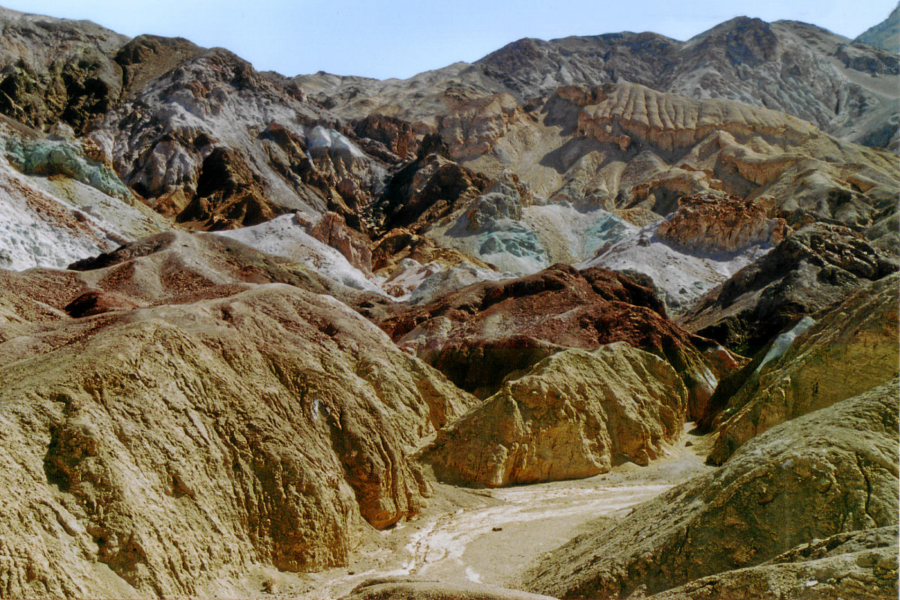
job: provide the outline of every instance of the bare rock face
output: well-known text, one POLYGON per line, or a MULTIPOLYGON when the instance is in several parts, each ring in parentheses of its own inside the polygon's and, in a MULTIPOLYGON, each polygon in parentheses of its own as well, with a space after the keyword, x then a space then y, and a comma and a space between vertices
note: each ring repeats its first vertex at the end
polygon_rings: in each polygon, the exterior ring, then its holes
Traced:
POLYGON ((31 126, 39 128, 48 127, 61 119, 76 130, 82 131, 88 121, 113 107, 121 91, 121 69, 113 60, 114 51, 129 39, 90 22, 55 19, 3 9, 0 15, 0 26, 3 32, 0 48, 0 64, 4 68, 0 80, 0 112, 31 126))
POLYGON ((864 32, 854 40, 856 42, 871 45, 893 53, 900 52, 900 41, 897 40, 900 35, 900 7, 895 7, 889 16, 882 22, 872 27, 864 32))
POLYGON ((663 306, 650 289, 623 275, 602 269, 579 271, 559 264, 535 275, 519 279, 475 284, 381 322, 381 326, 398 344, 440 370, 459 386, 481 397, 487 397, 499 390, 505 376, 528 368, 564 348, 592 349, 604 344, 621 341, 666 358, 683 378, 690 395, 689 412, 695 419, 705 412, 705 403, 715 387, 716 378, 697 348, 715 344, 688 334, 666 318, 663 306))
POLYGON ((592 89, 588 96, 583 88, 558 90, 560 95, 584 107, 578 117, 578 131, 580 135, 590 136, 604 142, 613 141, 624 151, 630 146, 633 137, 650 142, 663 150, 674 150, 692 146, 705 138, 714 131, 726 131, 737 134, 753 131, 761 133, 778 131, 783 137, 798 138, 811 133, 814 129, 810 124, 783 113, 750 106, 744 103, 722 100, 697 101, 681 95, 665 94, 640 85, 626 84, 608 84, 592 89))
POLYGON ((419 143, 417 133, 411 124, 403 120, 378 114, 372 114, 351 124, 350 129, 364 149, 371 154, 395 164, 416 159, 419 143))
POLYGON ((679 199, 679 209, 659 225, 656 234, 663 240, 690 250, 709 253, 718 252, 736 252, 757 244, 778 245, 790 231, 783 219, 768 219, 764 208, 752 202, 734 197, 723 198, 712 194, 702 194, 679 199))
POLYGON ((551 597, 488 585, 473 583, 462 584, 402 577, 373 579, 358 586, 343 600, 418 600, 424 598, 431 600, 555 600, 551 597))
POLYGON ((2 544, 18 558, 3 564, 4 594, 17 597, 80 596, 214 595, 232 589, 250 566, 264 564, 291 571, 315 570, 343 564, 364 521, 379 529, 416 513, 428 488, 404 454, 420 439, 471 407, 473 401, 420 361, 397 350, 376 327, 338 301, 283 285, 266 285, 227 298, 180 306, 114 312, 77 320, 65 320, 2 344, 0 374, 5 414, 0 452, 7 467, 2 484, 2 544))
POLYGON ((171 224, 140 202, 115 174, 102 153, 95 153, 92 143, 84 138, 75 141, 70 134, 46 135, 0 115, 0 229, 0 268, 21 270, 36 267, 63 267, 72 261, 113 249, 121 244, 169 229, 171 224))
POLYGON ((779 423, 825 407, 879 385, 896 377, 900 371, 900 353, 897 348, 899 307, 897 294, 900 276, 892 275, 859 290, 824 315, 811 327, 798 337, 781 357, 759 367, 759 374, 752 377, 732 396, 718 422, 719 436, 708 460, 714 464, 721 464, 739 447, 749 439, 779 423))
POLYGON ((251 172, 241 160, 231 152, 223 148, 218 148, 204 158, 199 174, 195 198, 177 214, 177 222, 190 224, 200 229, 214 230, 239 226, 251 226, 270 220, 279 214, 280 210, 264 201, 265 191, 260 177, 251 172))
POLYGON ((194 53, 172 68, 149 79, 119 107, 107 113, 90 133, 101 145, 110 146, 118 174, 156 209, 176 216, 196 226, 222 228, 242 224, 248 212, 251 225, 266 216, 260 213, 300 209, 312 212, 337 211, 349 217, 385 175, 383 167, 335 129, 335 122, 323 109, 309 105, 296 87, 274 76, 267 77, 222 48, 194 53), (223 202, 215 223, 206 222, 223 202))
POLYGON ((499 94, 481 98, 452 102, 447 115, 438 118, 437 132, 447 144, 451 157, 459 161, 480 156, 489 152, 493 149, 497 141, 507 133, 510 122, 519 116, 519 108, 515 98, 507 94, 499 94))
POLYGON ((796 323, 804 314, 813 314, 850 293, 897 270, 897 259, 873 246, 860 235, 842 227, 820 224, 815 224, 800 229, 755 263, 743 269, 699 300, 694 308, 679 317, 679 322, 689 329, 732 348, 739 348, 750 355, 755 354, 780 332, 796 323))
POLYGON ((440 431, 435 440, 420 454, 422 460, 432 465, 438 480, 469 485, 495 487, 592 476, 609 471, 613 465, 628 461, 644 466, 659 456, 665 443, 674 441, 681 434, 687 411, 687 391, 677 373, 664 359, 619 342, 590 351, 572 349, 557 353, 539 362, 521 377, 506 381, 500 391, 456 422, 440 431))
POLYGON ((831 600, 835 598, 858 598, 862 600, 879 600, 897 596, 897 564, 898 544, 896 527, 885 527, 840 534, 800 546, 759 566, 713 575, 652 596, 653 600, 748 600, 774 594, 807 600, 831 600))
POLYGON ((375 243, 373 250, 373 271, 389 273, 393 272, 401 261, 408 259, 414 260, 420 264, 435 263, 448 266, 469 265, 484 269, 491 269, 489 265, 473 257, 468 256, 456 250, 440 246, 431 238, 416 234, 405 228, 394 228, 375 243))
POLYGON ((438 153, 433 153, 422 156, 396 173, 388 183, 384 194, 376 208, 376 219, 383 230, 388 231, 398 227, 407 228, 416 233, 421 233, 437 220, 464 206, 483 192, 489 183, 487 178, 457 164, 438 153))
MULTIPOLYGON (((746 572, 734 570, 762 565, 792 550, 814 554, 818 540, 868 529, 897 526, 898 384, 896 380, 863 394, 780 425, 746 443, 719 471, 690 480, 642 506, 622 521, 583 535, 545 556, 526 578, 526 589, 565 598, 616 598, 656 594, 699 578, 717 575, 738 582, 746 572)), ((856 555, 881 589, 896 586, 896 560, 882 561, 883 553, 856 555)), ((769 575, 780 571, 791 583, 777 582, 775 587, 800 588, 808 582, 806 568, 790 570, 767 566, 769 575)), ((859 576, 861 569, 849 561, 833 561, 828 567, 838 582, 845 573, 849 579, 859 576)), ((760 582, 766 571, 747 574, 749 582, 760 582)), ((771 593, 768 584, 761 584, 761 594, 771 593)), ((808 563, 809 570, 815 572, 816 564, 808 563)))
POLYGON ((347 226, 346 220, 338 213, 329 212, 323 215, 320 219, 310 226, 308 232, 315 238, 327 245, 336 249, 356 268, 366 273, 372 273, 372 254, 368 238, 347 226))

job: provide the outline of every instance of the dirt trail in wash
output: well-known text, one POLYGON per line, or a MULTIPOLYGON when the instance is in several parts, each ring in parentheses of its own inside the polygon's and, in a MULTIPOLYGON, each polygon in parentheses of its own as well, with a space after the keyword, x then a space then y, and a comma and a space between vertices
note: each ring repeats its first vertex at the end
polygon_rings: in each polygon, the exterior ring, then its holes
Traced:
POLYGON ((606 474, 591 478, 489 490, 470 490, 436 483, 435 495, 429 506, 418 519, 375 534, 357 549, 348 567, 303 576, 303 581, 283 586, 279 595, 311 599, 339 598, 361 583, 374 577, 413 576, 448 582, 477 582, 516 588, 518 575, 542 555, 588 529, 586 525, 601 518, 616 519, 626 515, 634 506, 657 496, 673 486, 710 469, 704 463, 706 439, 685 435, 666 457, 646 467, 625 464, 606 474))

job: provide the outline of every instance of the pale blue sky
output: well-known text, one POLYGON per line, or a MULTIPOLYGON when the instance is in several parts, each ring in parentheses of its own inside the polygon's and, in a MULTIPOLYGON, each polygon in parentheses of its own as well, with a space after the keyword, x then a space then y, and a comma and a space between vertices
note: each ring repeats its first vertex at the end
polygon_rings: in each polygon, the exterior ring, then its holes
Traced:
POLYGON ((747 15, 770 21, 789 19, 809 22, 851 38, 887 17, 897 0, 703 0, 679 2, 668 0, 528 0, 493 2, 486 0, 433 1, 377 0, 86 0, 0 0, 0 4, 11 9, 66 18, 88 19, 131 37, 143 33, 185 37, 202 46, 224 46, 253 63, 256 68, 292 75, 324 71, 381 78, 404 77, 459 61, 474 61, 512 41, 526 36, 544 39, 625 31, 654 31, 682 41, 734 16, 747 15))

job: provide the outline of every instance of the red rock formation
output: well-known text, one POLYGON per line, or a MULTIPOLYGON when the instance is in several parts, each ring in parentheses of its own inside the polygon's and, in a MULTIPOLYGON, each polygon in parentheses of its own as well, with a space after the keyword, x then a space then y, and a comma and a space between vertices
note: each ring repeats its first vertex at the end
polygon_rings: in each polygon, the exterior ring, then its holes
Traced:
POLYGON ((372 252, 369 246, 369 240, 363 235, 347 226, 345 219, 339 214, 332 212, 328 212, 315 224, 308 229, 309 234, 327 245, 336 249, 355 267, 364 272, 370 273, 372 269, 372 252))
POLYGON ((414 159, 418 148, 418 142, 416 133, 411 124, 403 120, 378 114, 372 114, 363 119, 353 122, 346 132, 354 135, 362 148, 371 154, 389 162, 397 163, 414 159))
POLYGON ((638 284, 621 274, 600 268, 581 271, 562 265, 555 266, 526 278, 476 284, 384 321, 380 325, 401 347, 416 354, 440 370, 459 386, 483 398, 496 392, 507 375, 529 367, 563 348, 593 348, 619 340, 666 358, 683 378, 690 393, 690 415, 698 419, 705 410, 705 404, 717 381, 697 349, 713 343, 687 333, 668 319, 662 305, 650 289, 638 284))
POLYGON ((118 310, 130 310, 138 307, 138 304, 118 294, 102 291, 95 290, 84 293, 70 303, 65 307, 65 311, 72 317, 77 318, 96 315, 118 310))

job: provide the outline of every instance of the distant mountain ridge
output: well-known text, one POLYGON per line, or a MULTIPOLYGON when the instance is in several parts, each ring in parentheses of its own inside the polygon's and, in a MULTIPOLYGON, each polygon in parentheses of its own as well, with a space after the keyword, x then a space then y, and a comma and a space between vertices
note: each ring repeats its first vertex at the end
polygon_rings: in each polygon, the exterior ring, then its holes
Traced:
POLYGON ((872 46, 864 46, 816 26, 792 21, 766 22, 741 16, 719 25, 683 43, 655 33, 622 33, 565 38, 548 41, 526 38, 513 42, 472 64, 459 63, 405 80, 379 80, 318 74, 294 78, 302 88, 340 114, 356 118, 366 111, 389 108, 406 118, 418 118, 420 108, 406 107, 413 102, 429 113, 441 105, 432 98, 437 94, 468 96, 504 92, 523 102, 565 85, 593 85, 624 80, 664 92, 676 93, 696 99, 717 98, 736 100, 788 113, 812 122, 822 130, 842 138, 869 146, 900 148, 898 134, 900 90, 890 80, 900 73, 897 55, 872 46))
POLYGON ((868 29, 853 41, 863 43, 878 47, 894 53, 900 52, 900 4, 898 4, 886 20, 868 29))

